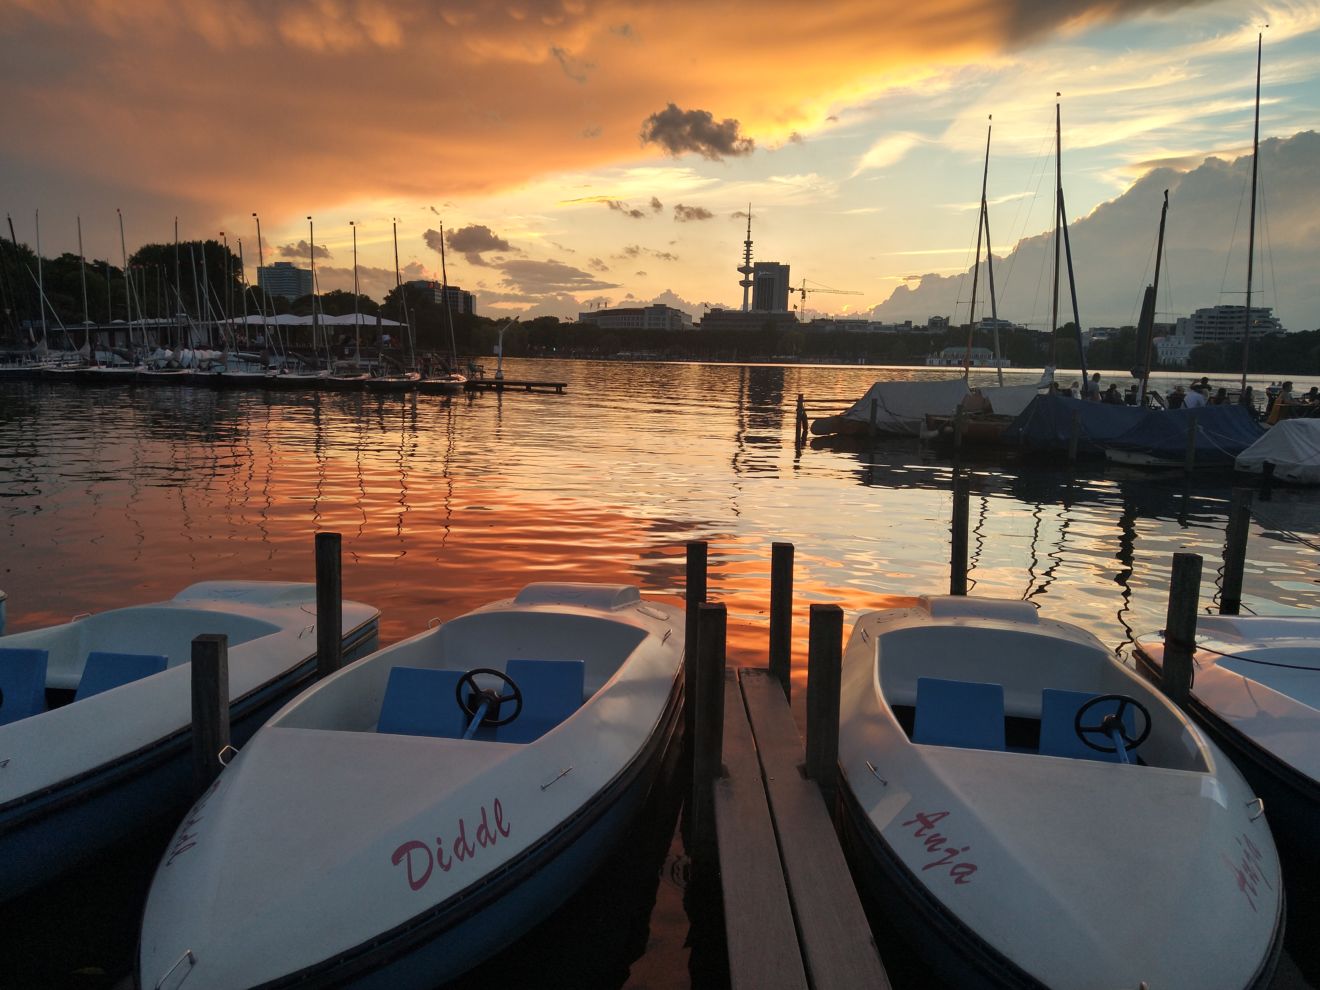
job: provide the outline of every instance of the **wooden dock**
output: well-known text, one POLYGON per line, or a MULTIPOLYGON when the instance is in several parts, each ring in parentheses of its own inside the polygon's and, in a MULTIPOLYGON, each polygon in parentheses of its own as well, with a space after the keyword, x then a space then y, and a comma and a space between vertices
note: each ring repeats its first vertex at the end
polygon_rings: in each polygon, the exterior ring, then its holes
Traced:
POLYGON ((833 791, 833 778, 818 781, 806 777, 806 754, 790 708, 783 681, 767 668, 727 668, 724 655, 725 617, 724 605, 700 604, 697 641, 689 651, 690 683, 695 689, 692 742, 693 786, 690 822, 695 870, 718 875, 722 899, 730 983, 734 990, 824 990, 889 987, 888 979, 835 831, 825 794, 833 791))
POLYGON ((511 379, 481 378, 469 378, 466 383, 465 387, 467 391, 491 391, 502 392, 506 390, 521 390, 529 392, 553 392, 557 394, 562 394, 567 386, 567 382, 557 381, 544 381, 511 379))

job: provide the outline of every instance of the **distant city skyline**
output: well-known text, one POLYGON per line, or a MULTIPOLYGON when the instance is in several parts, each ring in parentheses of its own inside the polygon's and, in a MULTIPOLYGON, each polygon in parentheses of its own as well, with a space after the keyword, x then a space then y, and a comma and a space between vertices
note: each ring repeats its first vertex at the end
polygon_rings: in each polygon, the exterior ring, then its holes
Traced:
POLYGON ((40 209, 43 254, 76 251, 74 218, 80 215, 88 254, 120 262, 116 208, 123 208, 128 247, 181 237, 242 239, 250 279, 258 265, 254 211, 262 218, 264 262, 307 259, 307 215, 314 216, 320 290, 352 289, 351 219, 357 226, 362 291, 379 299, 395 282, 392 221, 397 219, 402 278, 439 279, 442 221, 449 281, 470 288, 483 315, 572 316, 596 306, 671 305, 699 318, 706 307, 739 308, 747 203, 752 203, 754 259, 791 265, 793 281, 858 293, 806 297, 806 313, 965 321, 988 117, 993 116, 988 195, 1003 319, 1039 326, 1054 163, 1054 92, 1062 93, 1063 167, 1084 326, 1134 323, 1163 188, 1172 188, 1165 315, 1241 301, 1245 263, 1244 154, 1250 153, 1256 34, 1266 23, 1262 96, 1262 212, 1254 303, 1271 306, 1289 329, 1320 328, 1320 293, 1304 275, 1320 247, 1320 141, 1306 131, 1320 119, 1320 0, 1262 3, 1132 0, 1046 5, 945 0, 936 11, 888 0, 809 10, 778 0, 749 5, 584 3, 454 4, 442 9, 410 0, 208 4, 195 0, 52 0, 40 7, 0 0, 0 36, 6 43, 0 188, 19 239, 35 247, 33 212, 40 209))

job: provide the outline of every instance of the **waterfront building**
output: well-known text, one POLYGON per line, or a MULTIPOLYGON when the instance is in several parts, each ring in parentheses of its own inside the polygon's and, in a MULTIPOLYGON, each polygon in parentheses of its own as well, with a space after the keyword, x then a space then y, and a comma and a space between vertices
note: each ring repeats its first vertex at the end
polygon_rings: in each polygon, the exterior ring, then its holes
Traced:
POLYGON ((752 285, 752 297, 751 310, 759 312, 785 312, 789 310, 788 299, 790 266, 775 262, 755 262, 751 275, 752 285))
POLYGON ((313 294, 313 273, 308 269, 302 269, 287 261, 279 261, 266 266, 259 266, 257 270, 259 287, 272 297, 282 297, 290 301, 313 294))
POLYGON ((578 323, 590 323, 607 330, 672 330, 693 329, 693 319, 689 314, 660 303, 646 306, 603 309, 579 312, 578 323))
POLYGON ((438 305, 446 305, 454 315, 476 315, 474 294, 463 290, 457 285, 445 285, 435 280, 410 280, 405 283, 407 287, 420 293, 426 298, 438 305))
POLYGON ((707 311, 700 324, 700 330, 762 330, 768 327, 800 327, 796 314, 790 311, 780 312, 766 312, 731 310, 716 308, 707 311))
MULTIPOLYGON (((1246 323, 1246 308, 1240 305, 1217 305, 1196 310, 1191 316, 1178 318, 1176 336, 1192 346, 1208 343, 1220 343, 1242 340, 1246 323)), ((1251 311, 1251 330, 1253 338, 1267 334, 1284 332, 1279 320, 1272 312, 1272 307, 1253 307, 1251 311)))
MULTIPOLYGON (((968 349, 964 346, 951 346, 945 348, 937 354, 928 356, 925 360, 926 366, 947 367, 963 367, 968 355, 968 349)), ((1007 358, 996 359, 991 349, 983 347, 972 347, 970 351, 970 366, 980 368, 990 368, 997 367, 1008 368, 1012 366, 1011 360, 1007 358)))

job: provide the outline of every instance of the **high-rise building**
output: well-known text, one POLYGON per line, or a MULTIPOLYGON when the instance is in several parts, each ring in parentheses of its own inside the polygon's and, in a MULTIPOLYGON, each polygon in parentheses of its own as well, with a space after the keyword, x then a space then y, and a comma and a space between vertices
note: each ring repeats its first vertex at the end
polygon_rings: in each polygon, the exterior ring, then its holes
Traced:
POLYGON ((457 315, 466 314, 475 315, 475 298, 472 293, 463 291, 460 286, 450 285, 446 286, 436 280, 410 280, 405 284, 410 288, 420 291, 436 304, 447 304, 451 312, 457 315))
POLYGON ((281 261, 267 266, 259 266, 257 270, 258 278, 258 286, 271 296, 279 296, 291 300, 312 294, 313 290, 313 275, 310 270, 296 267, 293 263, 281 261))
MULTIPOLYGON (((1177 335, 1183 342, 1193 346, 1205 343, 1217 343, 1242 340, 1246 326, 1246 308, 1241 305, 1218 305, 1197 310, 1189 317, 1180 317, 1177 322, 1177 335)), ((1260 335, 1283 332, 1280 322, 1272 313, 1272 307, 1253 307, 1251 311, 1251 332, 1253 339, 1260 335)))
POLYGON ((784 312, 788 310, 789 276, 790 266, 772 262, 755 262, 751 276, 752 286, 752 297, 751 310, 761 312, 784 312))

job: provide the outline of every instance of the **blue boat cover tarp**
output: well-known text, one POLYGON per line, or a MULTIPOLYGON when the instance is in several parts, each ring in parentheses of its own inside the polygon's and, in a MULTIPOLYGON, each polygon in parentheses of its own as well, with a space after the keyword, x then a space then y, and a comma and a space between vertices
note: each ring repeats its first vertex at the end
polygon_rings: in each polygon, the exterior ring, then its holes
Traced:
POLYGON ((1100 455, 1108 446, 1178 463, 1185 459, 1190 425, 1194 416, 1196 425, 1195 458, 1196 464, 1231 466, 1235 457, 1258 439, 1265 431, 1244 407, 1236 405, 1206 406, 1193 409, 1163 410, 1099 403, 1055 395, 1043 395, 1033 400, 1005 431, 1004 440, 1038 451, 1067 451, 1072 436, 1074 417, 1078 419, 1078 453, 1100 455))

